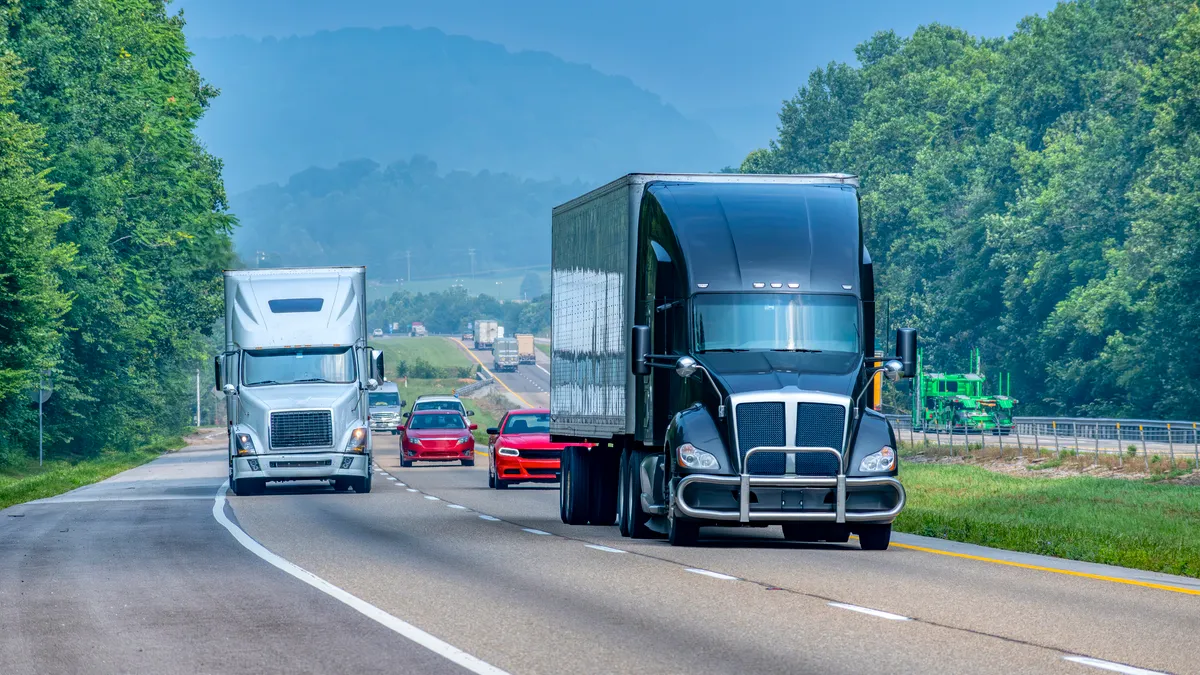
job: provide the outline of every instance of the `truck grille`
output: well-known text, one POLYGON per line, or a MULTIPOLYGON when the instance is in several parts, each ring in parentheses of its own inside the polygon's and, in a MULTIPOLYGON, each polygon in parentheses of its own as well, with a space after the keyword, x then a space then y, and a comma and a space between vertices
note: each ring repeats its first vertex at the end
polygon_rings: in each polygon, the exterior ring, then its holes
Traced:
POLYGON ((271 412, 271 421, 270 444, 273 449, 287 448, 329 447, 333 445, 331 412, 327 410, 308 410, 306 411, 293 411, 271 412))
POLYGON ((737 440, 740 456, 749 474, 781 475, 785 473, 786 463, 785 453, 755 453, 746 463, 745 452, 753 448, 766 446, 777 447, 785 445, 785 419, 783 402, 753 402, 736 405, 737 440))
MULTIPOLYGON (((843 443, 846 409, 842 406, 834 404, 800 402, 797 411, 795 445, 803 447, 828 447, 841 451, 843 443)), ((837 458, 831 454, 819 452, 796 452, 796 474, 808 476, 836 476, 839 468, 837 458)))

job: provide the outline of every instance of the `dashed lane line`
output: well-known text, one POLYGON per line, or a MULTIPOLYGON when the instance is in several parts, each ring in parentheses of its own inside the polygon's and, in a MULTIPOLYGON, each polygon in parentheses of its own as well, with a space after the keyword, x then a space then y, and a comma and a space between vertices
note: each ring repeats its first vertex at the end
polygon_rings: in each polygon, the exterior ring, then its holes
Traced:
POLYGON ((1064 656, 1065 660, 1096 668, 1128 675, 1168 675, 1159 671, 1148 670, 1114 662, 1089 657, 1077 656, 1064 656))
POLYGON ((837 602, 828 602, 829 606, 835 607, 865 614, 888 620, 901 621, 909 621, 909 617, 873 609, 850 604, 837 602))
POLYGON ((593 544, 585 544, 586 547, 596 550, 611 553, 626 553, 626 551, 606 546, 593 544))
POLYGON ((486 367, 480 359, 457 338, 448 338, 457 344, 474 360, 478 363, 482 370, 498 383, 506 390, 520 401, 525 407, 534 407, 508 386, 505 382, 495 375, 491 370, 486 367))
POLYGON ((269 564, 337 600, 400 635, 462 667, 470 672, 482 675, 509 675, 504 671, 434 636, 327 581, 268 550, 228 518, 224 513, 228 486, 227 480, 218 489, 213 501, 212 515, 243 547, 269 564))
POLYGON ((522 528, 522 530, 528 533, 541 536, 551 536, 551 533, 544 531, 532 528, 522 528))
POLYGON ((713 571, 695 568, 685 568, 685 571, 721 580, 738 580, 738 577, 728 575, 713 571))

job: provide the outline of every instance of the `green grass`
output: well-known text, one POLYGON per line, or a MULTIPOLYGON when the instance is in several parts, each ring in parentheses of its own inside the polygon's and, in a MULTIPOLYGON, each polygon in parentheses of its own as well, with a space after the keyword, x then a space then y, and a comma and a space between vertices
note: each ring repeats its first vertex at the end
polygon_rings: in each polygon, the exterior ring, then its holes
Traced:
MULTIPOLYGON (((477 274, 473 281, 469 276, 432 279, 418 279, 410 282, 398 283, 392 280, 377 284, 371 283, 367 290, 368 300, 386 299, 396 291, 407 290, 413 293, 427 293, 444 291, 460 285, 471 295, 485 294, 501 300, 519 299, 521 283, 528 271, 500 273, 492 275, 477 274)), ((549 292, 550 273, 548 269, 534 270, 541 278, 543 292, 549 292)))
POLYGON ((551 345, 535 342, 535 347, 541 351, 548 356, 552 355, 551 354, 551 345))
POLYGON ((419 359, 426 361, 436 367, 464 367, 477 365, 458 345, 448 339, 440 337, 385 337, 371 339, 371 346, 384 351, 385 366, 390 380, 395 370, 395 364, 401 360, 411 363, 419 359))
POLYGON ((164 452, 185 446, 182 437, 161 440, 139 449, 126 452, 106 452, 95 458, 74 461, 58 460, 47 462, 39 468, 35 460, 29 461, 20 466, 9 466, 0 471, 0 509, 33 500, 51 497, 101 480, 154 459, 164 452))
MULTIPOLYGON (((456 388, 469 384, 470 380, 436 379, 415 379, 409 378, 407 388, 403 381, 397 382, 401 398, 405 401, 405 408, 406 412, 418 396, 434 394, 450 394, 456 388)), ((488 410, 481 408, 476 401, 463 396, 461 400, 466 408, 474 413, 469 419, 470 423, 475 423, 478 427, 474 434, 477 445, 486 448, 487 440, 486 428, 495 426, 498 420, 488 410)))
POLYGON ((899 531, 1005 549, 1200 578, 1200 491, 1194 487, 1130 480, 1080 476, 1064 478, 1015 477, 968 465, 907 463, 900 474, 908 495, 908 504, 893 526, 899 531))

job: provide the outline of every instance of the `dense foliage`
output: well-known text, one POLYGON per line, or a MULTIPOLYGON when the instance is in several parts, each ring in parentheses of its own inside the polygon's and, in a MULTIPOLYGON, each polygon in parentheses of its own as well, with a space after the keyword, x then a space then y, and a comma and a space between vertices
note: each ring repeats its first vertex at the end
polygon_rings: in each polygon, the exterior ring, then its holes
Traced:
POLYGON ((202 362, 206 332, 220 315, 223 300, 220 270, 231 262, 231 217, 226 214, 219 164, 193 137, 194 125, 215 93, 190 66, 180 18, 168 15, 163 0, 19 0, 7 3, 0 17, 0 252, 0 448, 11 454, 35 446, 36 423, 23 392, 36 384, 38 369, 53 368, 57 392, 47 405, 47 441, 56 450, 88 455, 104 448, 128 448, 183 428, 189 418, 189 377, 202 362))
POLYGON ((508 172, 528 178, 605 181, 632 170, 691 170, 724 165, 736 155, 707 125, 689 118, 630 81, 540 52, 510 52, 499 45, 429 29, 393 27, 378 29, 352 28, 293 37, 256 39, 237 37, 194 40, 197 67, 220 81, 223 97, 201 125, 201 135, 229 165, 228 181, 233 194, 263 183, 280 181, 310 166, 330 167, 349 158, 364 157, 384 163, 422 153, 453 170, 508 172))
POLYGON ((969 346, 982 346, 985 364, 1012 372, 1013 392, 1031 413, 1200 418, 1200 361, 1193 355, 1200 319, 1200 12, 1193 0, 1094 0, 1062 3, 1044 18, 1027 17, 1007 39, 980 39, 941 25, 922 26, 909 39, 883 32, 857 47, 858 66, 835 63, 815 72, 781 112, 778 140, 746 158, 742 170, 780 172, 847 171, 861 175, 868 246, 876 261, 883 308, 891 300, 892 324, 913 323, 922 330, 929 362, 944 368, 963 368, 969 346))
POLYGON ((394 293, 387 299, 373 301, 368 308, 368 322, 371 327, 381 327, 398 322, 403 330, 414 321, 423 323, 428 331, 435 334, 456 334, 462 332, 470 322, 480 319, 496 319, 505 329, 505 334, 528 333, 543 335, 549 332, 550 318, 550 299, 547 294, 529 302, 502 302, 486 295, 471 296, 460 288, 435 293, 413 294, 406 291, 394 293))
POLYGON ((370 160, 346 161, 332 169, 311 168, 292 177, 285 186, 266 185, 232 198, 241 223, 236 241, 243 258, 264 266, 295 265, 368 265, 372 279, 406 279, 411 265, 412 279, 471 273, 470 249, 475 249, 475 271, 549 266, 550 210, 584 191, 579 183, 524 180, 508 174, 452 172, 441 175, 433 161, 421 156, 382 167, 370 160))

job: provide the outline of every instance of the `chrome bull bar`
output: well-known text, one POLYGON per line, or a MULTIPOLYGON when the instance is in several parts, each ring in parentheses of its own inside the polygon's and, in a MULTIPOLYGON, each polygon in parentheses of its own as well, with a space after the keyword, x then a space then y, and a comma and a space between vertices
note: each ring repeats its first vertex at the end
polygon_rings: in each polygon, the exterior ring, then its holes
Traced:
POLYGON ((755 521, 821 521, 838 523, 887 520, 891 522, 905 506, 906 494, 899 480, 889 476, 867 477, 846 477, 844 467, 842 453, 831 447, 763 447, 754 447, 746 452, 742 461, 742 472, 737 476, 726 476, 702 474, 691 474, 681 479, 675 491, 675 506, 683 515, 694 519, 748 522, 755 521), (756 452, 826 452, 834 455, 838 462, 839 469, 837 477, 801 476, 753 476, 747 473, 748 458, 756 452), (750 512, 750 492, 752 487, 771 488, 836 488, 835 512, 773 511, 750 512), (694 482, 739 487, 739 507, 738 511, 703 509, 689 506, 684 499, 685 488, 694 482), (848 487, 888 486, 895 490, 898 498, 895 506, 885 511, 869 511, 846 513, 846 492, 848 487))

